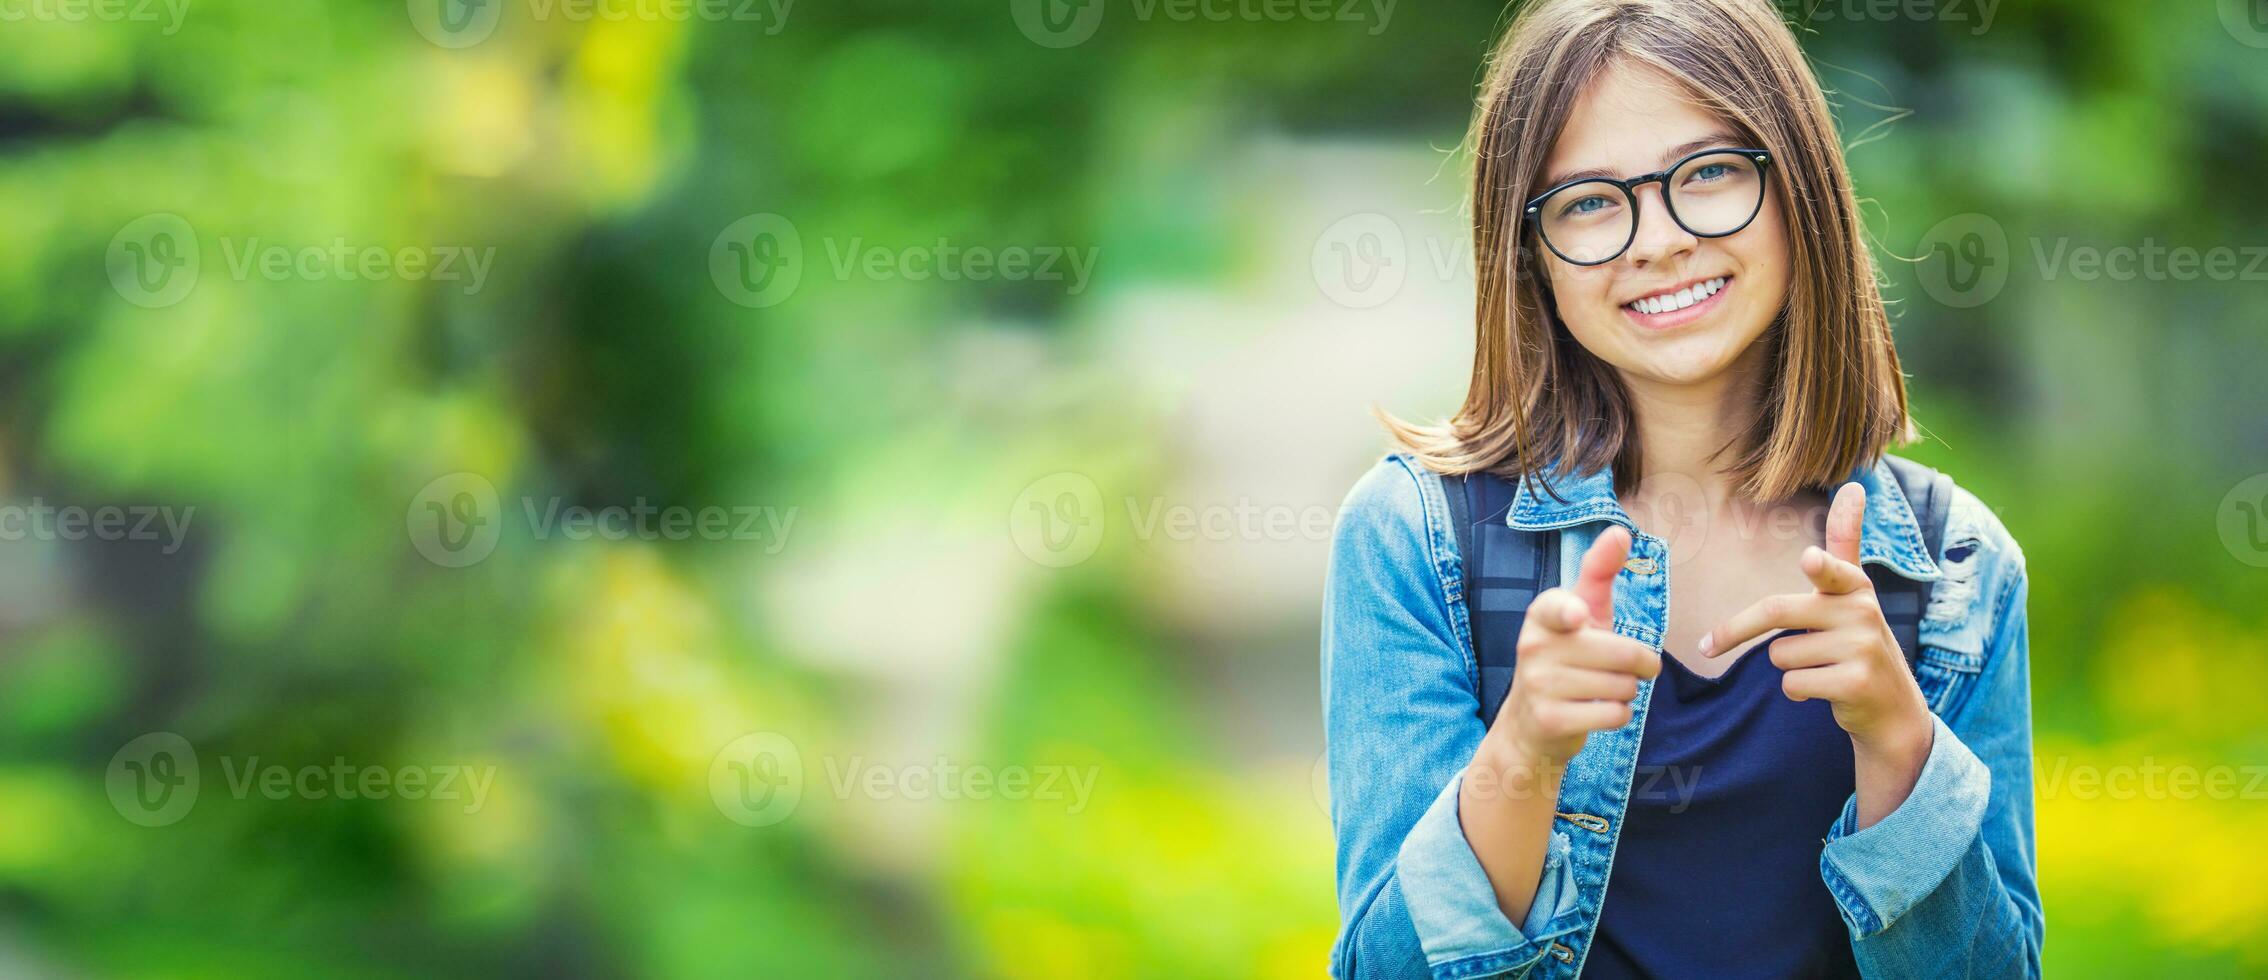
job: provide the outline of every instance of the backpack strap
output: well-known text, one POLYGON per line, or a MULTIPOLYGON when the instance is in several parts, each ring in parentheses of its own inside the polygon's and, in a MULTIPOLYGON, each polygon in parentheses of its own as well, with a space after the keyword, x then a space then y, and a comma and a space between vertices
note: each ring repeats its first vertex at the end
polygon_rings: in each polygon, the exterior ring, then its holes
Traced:
MULTIPOLYGON (((1895 456, 1887 455, 1883 457, 1918 521, 1928 555, 1935 562, 1941 553, 1947 517, 1954 492, 1949 478, 1933 468, 1895 456)), ((1931 596, 1933 583, 1908 579, 1878 565, 1865 568, 1872 581, 1886 620, 1905 655, 1909 668, 1917 667, 1920 655, 1919 624, 1931 596)))
POLYGON ((1513 528, 1505 521, 1516 493, 1516 484, 1500 475, 1477 473, 1442 478, 1461 557, 1463 588, 1478 674, 1481 719, 1491 725, 1509 691, 1515 664, 1515 648, 1528 606, 1541 592, 1558 585, 1560 569, 1559 530, 1528 531, 1513 528))

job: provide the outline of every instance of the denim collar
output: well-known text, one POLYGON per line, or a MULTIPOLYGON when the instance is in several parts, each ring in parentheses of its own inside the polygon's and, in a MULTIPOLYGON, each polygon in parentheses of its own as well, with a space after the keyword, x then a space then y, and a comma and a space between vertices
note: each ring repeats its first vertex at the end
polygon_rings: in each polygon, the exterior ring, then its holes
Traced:
MULTIPOLYGON (((1935 581, 1943 576, 1925 546, 1916 516, 1886 462, 1878 459, 1870 465, 1861 464, 1845 481, 1859 483, 1867 493, 1862 525, 1861 564, 1882 564, 1908 580, 1935 581)), ((1506 515, 1506 523, 1517 530, 1541 530, 1567 527, 1599 520, 1610 521, 1638 531, 1614 494, 1612 473, 1610 468, 1551 479, 1560 500, 1552 498, 1533 477, 1522 479, 1506 515)))

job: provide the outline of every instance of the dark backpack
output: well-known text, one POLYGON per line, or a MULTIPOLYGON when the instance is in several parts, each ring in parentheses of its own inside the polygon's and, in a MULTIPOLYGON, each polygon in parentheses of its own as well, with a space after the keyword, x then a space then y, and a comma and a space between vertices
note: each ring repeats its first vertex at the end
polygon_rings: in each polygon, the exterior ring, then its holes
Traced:
MULTIPOLYGON (((1442 478, 1463 567, 1463 589, 1480 677, 1480 716, 1491 724, 1510 688, 1515 664, 1515 647, 1528 606, 1538 594, 1558 584, 1560 567, 1559 528, 1530 532, 1510 527, 1504 520, 1515 498, 1516 484, 1501 475, 1478 473, 1442 478)), ((1929 553, 1934 560, 1941 548, 1946 514, 1952 498, 1951 480, 1932 468, 1894 456, 1883 457, 1916 515, 1929 553)), ((1886 619, 1912 669, 1919 656, 1919 623, 1930 596, 1931 583, 1908 580, 1878 565, 1864 568, 1873 584, 1886 619)))

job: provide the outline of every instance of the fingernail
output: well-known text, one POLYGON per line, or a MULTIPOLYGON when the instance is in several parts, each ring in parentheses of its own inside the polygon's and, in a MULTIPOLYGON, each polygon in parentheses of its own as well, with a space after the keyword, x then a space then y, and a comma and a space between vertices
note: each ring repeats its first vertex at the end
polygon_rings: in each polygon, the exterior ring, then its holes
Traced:
POLYGON ((1714 639, 1713 634, 1705 634, 1698 643, 1698 652, 1700 656, 1705 657, 1711 656, 1714 645, 1714 639))

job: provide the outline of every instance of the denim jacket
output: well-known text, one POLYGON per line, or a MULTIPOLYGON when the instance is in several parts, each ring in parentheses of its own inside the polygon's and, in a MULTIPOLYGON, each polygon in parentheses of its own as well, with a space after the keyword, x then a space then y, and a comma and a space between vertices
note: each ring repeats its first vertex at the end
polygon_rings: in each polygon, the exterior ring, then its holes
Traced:
MULTIPOLYGON (((1565 770, 1540 883, 1525 922, 1505 917, 1458 821, 1459 782, 1484 733, 1456 540, 1439 476, 1398 454, 1376 465, 1349 494, 1335 533, 1323 616, 1322 680, 1341 930, 1330 954, 1336 978, 1574 977, 1581 972, 1599 916, 1633 777, 1652 681, 1641 684, 1631 721, 1619 730, 1593 733, 1565 770)), ((1858 831, 1855 795, 1822 834, 1820 874, 1844 918, 1858 967, 1868 977, 2037 977, 2044 931, 2035 875, 2025 567, 2021 552, 1994 514, 1964 490, 1951 503, 1940 555, 1928 553, 1912 510, 1886 465, 1878 463, 1851 476, 1867 490, 1860 561, 1935 584, 1921 625, 1918 681, 1934 717, 1934 743, 1910 795, 1883 820, 1858 831)), ((1506 519, 1517 529, 1559 529, 1565 582, 1591 542, 1608 524, 1622 524, 1634 535, 1631 559, 1615 581, 1615 630, 1660 648, 1669 601, 1668 546, 1633 526, 1614 495, 1610 473, 1555 480, 1560 501, 1524 483, 1506 519)), ((1697 884, 1696 902, 1726 899, 1697 884)))

